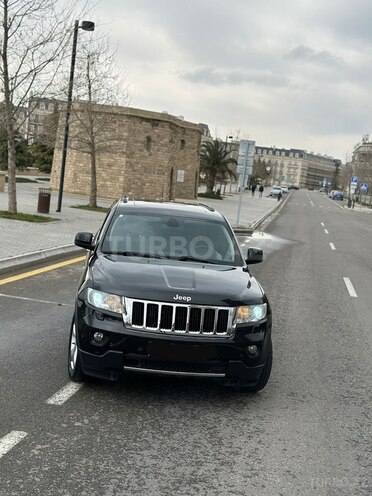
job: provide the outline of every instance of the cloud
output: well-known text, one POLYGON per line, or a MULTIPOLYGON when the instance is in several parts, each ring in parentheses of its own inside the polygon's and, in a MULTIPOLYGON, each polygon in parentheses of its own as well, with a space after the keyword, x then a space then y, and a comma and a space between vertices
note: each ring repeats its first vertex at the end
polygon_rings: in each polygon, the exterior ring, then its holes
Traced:
POLYGON ((277 74, 274 74, 268 71, 266 72, 237 70, 233 71, 225 70, 218 70, 211 67, 201 67, 188 72, 183 73, 181 77, 186 80, 196 83, 201 83, 215 86, 228 85, 254 84, 271 87, 284 87, 289 85, 290 81, 288 77, 277 74))
POLYGON ((298 61, 307 62, 328 67, 339 67, 345 64, 342 58, 334 55, 326 50, 321 51, 317 52, 317 51, 305 45, 301 45, 296 47, 287 54, 285 56, 286 59, 298 61))

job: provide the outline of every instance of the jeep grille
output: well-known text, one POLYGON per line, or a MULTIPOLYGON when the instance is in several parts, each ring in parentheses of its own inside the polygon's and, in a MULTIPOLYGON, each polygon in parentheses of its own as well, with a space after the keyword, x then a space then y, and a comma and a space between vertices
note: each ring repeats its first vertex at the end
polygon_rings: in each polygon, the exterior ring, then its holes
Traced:
POLYGON ((124 298, 126 311, 124 315, 124 322, 127 326, 135 329, 166 333, 175 334, 182 334, 208 336, 229 336, 233 334, 234 328, 233 321, 235 312, 235 308, 227 307, 218 307, 183 304, 176 304, 165 302, 138 300, 128 298, 124 298))

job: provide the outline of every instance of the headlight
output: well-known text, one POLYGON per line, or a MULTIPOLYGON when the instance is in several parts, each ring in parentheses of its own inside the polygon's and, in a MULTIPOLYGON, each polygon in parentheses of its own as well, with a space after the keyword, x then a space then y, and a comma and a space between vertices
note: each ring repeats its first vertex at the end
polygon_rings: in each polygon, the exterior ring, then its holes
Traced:
POLYGON ((101 291, 95 290, 88 288, 87 293, 87 298, 89 303, 93 306, 100 309, 107 310, 117 313, 124 313, 123 303, 122 301, 122 297, 115 295, 106 293, 101 291))
POLYGON ((266 317, 267 311, 267 304, 265 303, 259 305, 241 306, 236 309, 235 321, 237 324, 241 323, 256 322, 261 320, 266 317))

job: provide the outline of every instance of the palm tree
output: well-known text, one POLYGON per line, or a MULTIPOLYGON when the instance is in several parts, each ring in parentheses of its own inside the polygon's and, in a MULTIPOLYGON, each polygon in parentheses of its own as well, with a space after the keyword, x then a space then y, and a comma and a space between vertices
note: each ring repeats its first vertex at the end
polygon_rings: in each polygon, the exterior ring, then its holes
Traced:
POLYGON ((213 191, 217 177, 222 178, 236 178, 236 174, 228 166, 238 163, 234 158, 230 157, 230 152, 227 148, 226 143, 224 143, 218 139, 214 139, 216 140, 205 142, 202 147, 201 154, 200 172, 205 176, 207 185, 206 194, 213 194, 213 191))

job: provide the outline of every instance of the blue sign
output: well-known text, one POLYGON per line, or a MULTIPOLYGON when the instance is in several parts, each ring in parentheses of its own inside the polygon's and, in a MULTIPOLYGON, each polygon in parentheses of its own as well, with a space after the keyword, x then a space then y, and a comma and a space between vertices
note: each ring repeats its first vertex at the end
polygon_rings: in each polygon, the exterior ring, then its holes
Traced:
POLYGON ((367 183, 363 183, 359 186, 361 187, 359 188, 361 192, 366 192, 368 189, 368 185, 367 183))
POLYGON ((359 177, 357 176, 352 176, 351 180, 351 184, 353 185, 357 185, 358 181, 359 181, 359 177))

